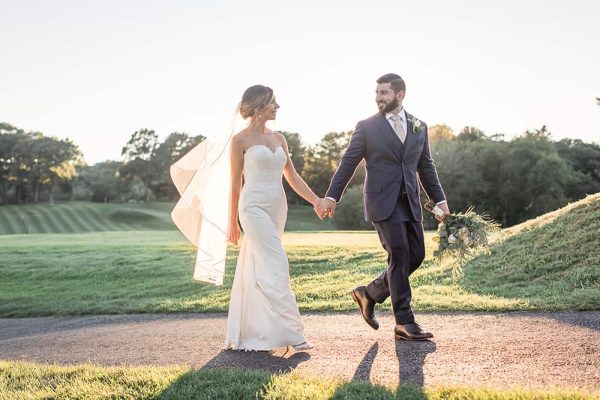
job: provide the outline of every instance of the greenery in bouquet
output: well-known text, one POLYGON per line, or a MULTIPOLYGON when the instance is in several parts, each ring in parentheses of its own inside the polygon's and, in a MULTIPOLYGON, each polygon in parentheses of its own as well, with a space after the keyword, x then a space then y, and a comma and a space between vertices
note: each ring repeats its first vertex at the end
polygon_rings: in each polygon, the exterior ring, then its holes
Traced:
MULTIPOLYGON (((437 235, 434 236, 433 240, 438 243, 438 249, 434 251, 434 255, 440 260, 447 256, 452 256, 456 258, 453 264, 453 275, 458 276, 463 274, 462 268, 465 263, 474 250, 484 249, 488 248, 490 236, 499 230, 500 225, 485 215, 477 214, 471 206, 465 213, 453 213, 447 216, 438 226, 437 235)), ((426 204, 426 208, 432 212, 433 206, 430 204, 426 204)))

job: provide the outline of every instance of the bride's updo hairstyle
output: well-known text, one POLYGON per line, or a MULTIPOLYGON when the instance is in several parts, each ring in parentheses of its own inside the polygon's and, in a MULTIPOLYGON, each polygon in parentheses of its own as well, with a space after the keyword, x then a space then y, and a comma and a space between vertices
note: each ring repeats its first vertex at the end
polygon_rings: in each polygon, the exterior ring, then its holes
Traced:
POLYGON ((244 93, 240 105, 240 114, 245 119, 253 117, 270 104, 274 96, 271 88, 261 85, 250 86, 244 93))

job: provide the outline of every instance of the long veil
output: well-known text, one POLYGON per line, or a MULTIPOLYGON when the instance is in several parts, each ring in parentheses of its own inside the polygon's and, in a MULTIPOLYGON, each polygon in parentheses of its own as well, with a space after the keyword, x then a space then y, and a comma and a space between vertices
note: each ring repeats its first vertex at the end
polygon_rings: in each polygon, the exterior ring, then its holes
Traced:
POLYGON ((172 220, 189 241, 197 246, 197 254, 193 276, 194 280, 212 283, 218 286, 223 284, 227 246, 227 233, 230 213, 229 209, 231 188, 230 146, 232 136, 242 124, 238 106, 233 117, 230 130, 227 134, 209 137, 192 149, 174 164, 170 168, 171 177, 181 196, 171 214, 172 220))

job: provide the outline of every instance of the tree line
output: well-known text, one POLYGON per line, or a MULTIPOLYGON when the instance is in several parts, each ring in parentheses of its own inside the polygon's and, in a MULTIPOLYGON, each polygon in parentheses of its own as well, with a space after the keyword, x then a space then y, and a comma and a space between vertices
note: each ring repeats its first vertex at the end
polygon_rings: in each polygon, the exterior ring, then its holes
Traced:
MULTIPOLYGON (((472 206, 480 213, 486 213, 507 227, 552 210, 600 190, 600 145, 575 139, 553 141, 546 127, 524 133, 510 140, 499 134, 488 135, 475 127, 466 127, 457 134, 446 125, 433 125, 429 130, 431 148, 451 209, 462 212, 472 206)), ((141 129, 133 133, 122 149, 122 159, 85 165, 80 149, 71 141, 48 137, 39 132, 26 132, 7 123, 0 123, 0 204, 63 200, 87 200, 97 202, 154 201, 174 201, 179 196, 169 176, 169 167, 184 154, 206 138, 202 135, 194 136, 180 132, 170 133, 162 142, 153 130, 141 129)), ((316 145, 304 145, 298 133, 284 132, 295 167, 315 192, 320 195, 324 194, 352 135, 352 131, 326 133, 316 145)), ((362 184, 365 172, 361 165, 351 181, 345 196, 336 213, 336 226, 346 229, 368 229, 373 227, 363 220, 362 184)), ((305 203, 285 184, 289 204, 305 203)), ((435 221, 428 215, 425 221, 428 228, 435 226, 435 221)))

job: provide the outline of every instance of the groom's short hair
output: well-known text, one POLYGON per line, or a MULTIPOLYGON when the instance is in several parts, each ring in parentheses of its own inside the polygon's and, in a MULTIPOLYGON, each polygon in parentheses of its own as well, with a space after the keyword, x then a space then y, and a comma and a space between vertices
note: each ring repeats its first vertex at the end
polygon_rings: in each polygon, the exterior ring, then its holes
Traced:
POLYGON ((391 87, 394 91, 396 93, 400 91, 405 91, 406 88, 404 80, 398 75, 393 73, 388 73, 378 78, 376 82, 379 84, 386 83, 390 83, 391 87))

